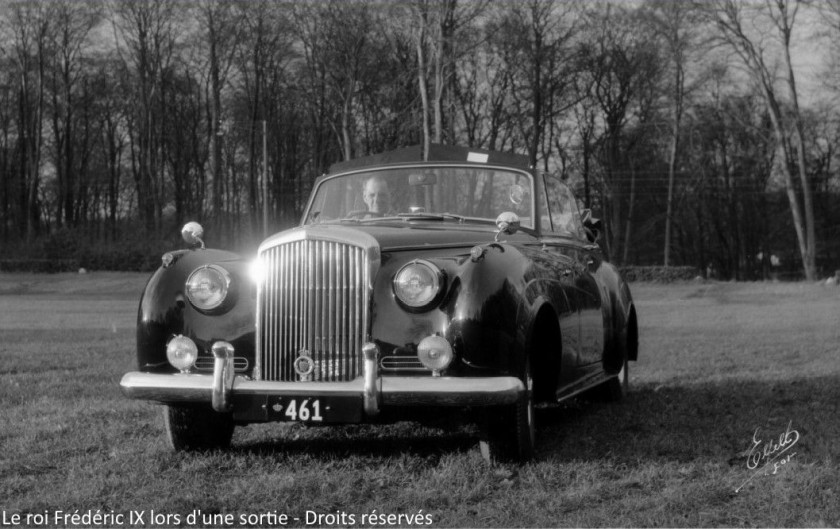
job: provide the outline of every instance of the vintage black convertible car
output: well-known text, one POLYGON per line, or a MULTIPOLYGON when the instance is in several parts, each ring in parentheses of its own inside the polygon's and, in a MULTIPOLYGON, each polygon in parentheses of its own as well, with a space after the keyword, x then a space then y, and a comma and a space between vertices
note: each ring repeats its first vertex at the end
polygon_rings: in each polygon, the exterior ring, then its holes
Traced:
POLYGON ((200 224, 187 223, 182 234, 193 249, 169 252, 148 283, 140 304, 137 325, 138 371, 127 373, 120 382, 126 396, 163 403, 167 433, 174 449, 199 449, 228 446, 236 425, 272 421, 296 421, 312 424, 382 422, 453 411, 479 424, 482 452, 488 459, 525 460, 534 454, 534 405, 555 403, 588 390, 616 400, 626 390, 628 361, 637 359, 638 337, 636 313, 628 286, 601 252, 587 211, 582 217, 567 185, 530 167, 525 156, 434 145, 425 161, 418 146, 337 164, 316 182, 300 226, 271 236, 261 244, 255 261, 225 251, 205 249, 200 224))

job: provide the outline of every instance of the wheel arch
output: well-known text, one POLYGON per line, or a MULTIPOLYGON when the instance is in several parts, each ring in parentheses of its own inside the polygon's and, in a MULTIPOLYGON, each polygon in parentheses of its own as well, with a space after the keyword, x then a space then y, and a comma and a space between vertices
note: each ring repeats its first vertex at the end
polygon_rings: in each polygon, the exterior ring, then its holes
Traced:
POLYGON ((557 311, 544 299, 535 306, 527 337, 525 350, 531 363, 531 370, 534 380, 534 397, 537 402, 554 400, 559 377, 562 354, 562 340, 557 311))

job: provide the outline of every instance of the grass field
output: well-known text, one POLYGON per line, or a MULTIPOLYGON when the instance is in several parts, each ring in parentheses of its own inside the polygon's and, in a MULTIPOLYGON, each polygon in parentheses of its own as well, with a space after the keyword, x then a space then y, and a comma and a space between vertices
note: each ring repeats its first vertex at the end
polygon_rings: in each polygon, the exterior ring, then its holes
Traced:
POLYGON ((384 518, 362 519, 362 515, 410 515, 399 526, 476 526, 840 526, 840 289, 800 283, 633 285, 641 328, 640 361, 631 365, 632 393, 619 405, 576 400, 554 410, 539 410, 540 431, 536 461, 521 467, 490 467, 481 459, 473 430, 447 432, 408 424, 319 428, 274 424, 236 429, 233 448, 225 453, 175 454, 166 448, 159 406, 124 399, 117 386, 122 373, 134 369, 134 322, 138 298, 146 278, 137 274, 93 273, 84 276, 0 274, 0 517, 0 526, 20 515, 19 525, 38 527, 75 524, 55 513, 108 514, 116 527, 197 525, 238 526, 253 520, 263 526, 280 526, 285 513, 288 526, 370 526, 384 518), (798 436, 788 462, 757 473, 746 465, 753 440, 777 442, 787 432, 789 441, 798 436), (130 513, 144 510, 141 520, 130 513))

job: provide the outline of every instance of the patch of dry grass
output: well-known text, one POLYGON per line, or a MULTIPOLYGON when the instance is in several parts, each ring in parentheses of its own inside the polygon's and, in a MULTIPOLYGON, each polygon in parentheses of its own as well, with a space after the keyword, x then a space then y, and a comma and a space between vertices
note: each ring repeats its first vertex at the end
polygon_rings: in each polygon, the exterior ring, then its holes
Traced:
POLYGON ((117 386, 122 373, 133 368, 133 329, 138 296, 146 277, 141 274, 29 276, 0 273, 0 400, 4 408, 0 425, 0 509, 12 514, 74 509, 124 513, 141 510, 185 516, 190 512, 239 514, 288 513, 293 527, 306 525, 306 512, 353 514, 358 526, 364 513, 432 514, 434 526, 840 526, 840 477, 835 443, 840 437, 840 363, 837 358, 840 335, 840 290, 805 284, 733 284, 634 285, 641 327, 641 360, 632 366, 633 392, 618 405, 575 400, 557 409, 539 411, 541 426, 536 461, 521 467, 488 467, 479 456, 473 430, 444 431, 408 424, 311 428, 287 424, 261 425, 237 429, 231 451, 202 454, 171 453, 165 445, 159 406, 123 399, 117 386), (762 440, 783 433, 789 422, 801 435, 794 458, 775 475, 758 475, 736 494, 734 490, 750 477, 745 453, 757 428, 762 440))

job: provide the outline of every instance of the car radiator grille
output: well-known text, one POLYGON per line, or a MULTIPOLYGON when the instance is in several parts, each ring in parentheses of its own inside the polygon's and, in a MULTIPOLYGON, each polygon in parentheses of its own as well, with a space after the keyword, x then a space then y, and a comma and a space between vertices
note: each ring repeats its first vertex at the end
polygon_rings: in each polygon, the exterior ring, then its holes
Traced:
POLYGON ((307 239, 289 242, 265 249, 260 254, 266 274, 258 299, 259 326, 258 330, 259 378, 270 381, 345 381, 354 379, 361 374, 362 357, 361 348, 367 326, 368 288, 370 271, 363 248, 339 242, 307 239), (311 373, 301 375, 293 366, 299 356, 310 356, 311 362, 303 362, 300 367, 311 364, 311 373))

